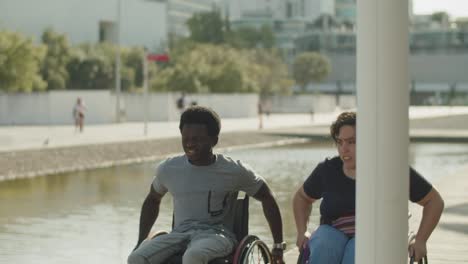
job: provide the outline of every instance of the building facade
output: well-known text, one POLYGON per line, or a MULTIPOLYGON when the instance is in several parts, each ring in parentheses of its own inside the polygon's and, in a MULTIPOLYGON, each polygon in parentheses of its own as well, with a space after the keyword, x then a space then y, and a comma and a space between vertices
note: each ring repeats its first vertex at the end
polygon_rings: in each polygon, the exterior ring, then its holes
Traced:
POLYGON ((166 39, 166 21, 165 4, 155 0, 101 0, 97 1, 89 0, 45 0, 39 1, 17 0, 1 0, 0 5, 0 29, 19 32, 32 37, 38 42, 42 34, 48 27, 59 33, 63 33, 67 35, 72 44, 105 42, 117 42, 117 35, 118 21, 120 21, 120 44, 126 46, 144 46, 151 50, 157 47, 166 39), (119 3, 120 5, 120 17, 119 14, 119 3))
POLYGON ((167 22, 167 32, 169 35, 169 39, 171 36, 180 37, 185 37, 189 36, 189 30, 186 24, 187 20, 191 18, 195 13, 208 12, 213 10, 217 8, 221 8, 218 1, 212 0, 166 0, 167 22))
POLYGON ((335 0, 335 15, 338 20, 342 22, 346 21, 354 23, 356 23, 356 0, 335 0))
POLYGON ((281 20, 288 19, 303 19, 309 21, 313 21, 323 14, 334 15, 335 13, 335 0, 224 0, 225 5, 228 10, 229 16, 231 20, 238 20, 254 12, 268 13, 273 19, 281 20))

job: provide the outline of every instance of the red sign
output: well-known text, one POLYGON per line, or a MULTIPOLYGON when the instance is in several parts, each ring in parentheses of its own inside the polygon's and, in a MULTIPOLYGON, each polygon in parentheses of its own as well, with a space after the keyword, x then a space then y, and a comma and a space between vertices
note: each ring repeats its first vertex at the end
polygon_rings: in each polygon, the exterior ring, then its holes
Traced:
POLYGON ((148 53, 147 58, 149 61, 164 62, 169 62, 169 56, 166 54, 149 54, 148 53))

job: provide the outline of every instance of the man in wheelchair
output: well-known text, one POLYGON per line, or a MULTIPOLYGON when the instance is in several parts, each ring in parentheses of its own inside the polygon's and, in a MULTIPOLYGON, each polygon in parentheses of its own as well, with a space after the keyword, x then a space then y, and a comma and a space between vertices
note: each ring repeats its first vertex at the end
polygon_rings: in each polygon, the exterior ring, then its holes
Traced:
MULTIPOLYGON (((309 255, 307 260, 309 264, 325 263, 332 264, 350 264, 354 263, 355 228, 356 170, 356 112, 343 112, 330 127, 330 134, 336 145, 338 152, 338 156, 326 159, 317 165, 305 182, 297 191, 293 199, 293 207, 297 232, 297 239, 296 244, 300 249, 305 248, 309 255), (306 234, 307 222, 312 209, 312 205, 317 199, 322 199, 320 210, 321 217, 320 225, 311 236, 306 234)), ((409 176, 410 185, 409 196, 411 201, 417 203, 423 207, 423 216, 414 240, 410 241, 408 249, 409 255, 418 261, 427 255, 426 242, 439 221, 444 205, 442 198, 435 188, 415 170, 410 167, 409 176)))
POLYGON ((149 193, 143 203, 141 211, 138 241, 134 250, 128 258, 128 264, 148 264, 165 263, 171 256, 185 250, 182 257, 182 264, 196 264, 207 263, 211 260, 231 254, 238 242, 232 231, 227 229, 223 222, 236 201, 232 194, 242 191, 260 201, 266 218, 271 230, 274 242, 272 254, 273 263, 283 263, 283 251, 284 247, 281 214, 271 191, 263 178, 254 172, 248 165, 220 154, 213 154, 213 148, 217 143, 221 125, 218 115, 211 109, 198 106, 193 106, 184 111, 180 119, 179 127, 182 137, 182 146, 185 154, 168 159, 160 163, 157 169, 149 193), (172 194, 174 203, 174 223, 173 230, 168 234, 151 239, 145 240, 158 216, 161 199, 168 192, 172 194))

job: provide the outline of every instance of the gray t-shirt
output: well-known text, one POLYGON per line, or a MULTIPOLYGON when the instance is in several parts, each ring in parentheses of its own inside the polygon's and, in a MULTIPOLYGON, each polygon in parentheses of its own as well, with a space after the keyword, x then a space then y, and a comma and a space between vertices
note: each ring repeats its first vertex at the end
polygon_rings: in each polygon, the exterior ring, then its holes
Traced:
POLYGON ((190 163, 185 155, 170 158, 160 163, 156 171, 156 174, 152 184, 156 192, 163 195, 167 192, 172 193, 174 204, 174 230, 180 232, 184 232, 190 229, 213 229, 221 231, 226 231, 223 225, 232 208, 234 202, 237 197, 237 192, 242 191, 251 196, 255 195, 256 193, 264 183, 264 179, 253 171, 249 166, 239 161, 235 161, 228 157, 217 153, 216 160, 213 164, 206 166, 195 166, 190 163))

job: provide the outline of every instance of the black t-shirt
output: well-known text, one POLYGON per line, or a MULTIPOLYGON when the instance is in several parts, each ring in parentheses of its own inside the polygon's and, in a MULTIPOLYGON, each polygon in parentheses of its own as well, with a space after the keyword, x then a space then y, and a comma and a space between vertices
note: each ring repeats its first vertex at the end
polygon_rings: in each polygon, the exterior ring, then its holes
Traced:
MULTIPOLYGON (((304 183, 303 188, 305 193, 310 197, 314 199, 318 199, 323 198, 320 207, 320 211, 322 218, 329 219, 334 219, 341 216, 345 216, 350 214, 354 214, 355 210, 356 190, 355 180, 345 176, 342 168, 343 164, 339 157, 335 157, 319 163, 304 183)), ((431 184, 417 172, 412 168, 410 168, 410 200, 413 202, 418 202, 428 194, 432 188, 431 184)))

